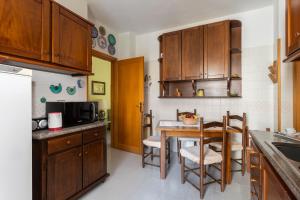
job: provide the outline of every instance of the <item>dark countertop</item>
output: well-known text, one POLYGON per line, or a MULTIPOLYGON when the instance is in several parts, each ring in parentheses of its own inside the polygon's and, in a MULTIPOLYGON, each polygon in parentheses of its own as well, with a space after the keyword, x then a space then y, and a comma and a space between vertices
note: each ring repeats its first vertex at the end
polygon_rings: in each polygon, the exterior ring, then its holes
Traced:
POLYGON ((292 141, 281 138, 275 137, 273 133, 266 132, 260 131, 250 131, 253 140, 256 145, 263 153, 267 159, 291 191, 295 196, 298 199, 300 199, 300 168, 299 170, 300 163, 289 159, 282 154, 273 144, 272 146, 272 142, 281 142, 298 143, 293 141, 292 141))
POLYGON ((52 131, 46 130, 36 131, 32 133, 32 136, 33 140, 42 140, 56 137, 72 133, 86 130, 98 127, 104 126, 104 123, 99 121, 97 122, 91 123, 82 125, 65 128, 59 131, 52 131))

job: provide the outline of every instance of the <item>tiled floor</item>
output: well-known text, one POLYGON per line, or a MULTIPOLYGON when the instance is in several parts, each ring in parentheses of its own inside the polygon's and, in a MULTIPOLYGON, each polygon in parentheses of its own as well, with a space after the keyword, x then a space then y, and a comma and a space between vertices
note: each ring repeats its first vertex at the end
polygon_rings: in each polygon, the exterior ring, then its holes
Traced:
MULTIPOLYGON (((180 182, 180 165, 178 164, 176 154, 172 155, 172 162, 166 180, 160 180, 159 168, 156 168, 151 166, 147 166, 143 169, 141 166, 141 157, 137 155, 121 151, 114 149, 108 148, 108 165, 110 176, 105 183, 100 185, 80 199, 83 200, 199 200, 199 192, 188 183, 182 184, 180 182)), ((246 174, 243 178, 240 173, 235 173, 234 175, 232 184, 226 187, 225 193, 220 192, 220 186, 217 184, 208 185, 207 188, 204 199, 209 200, 246 200, 250 199, 249 178, 246 174)))

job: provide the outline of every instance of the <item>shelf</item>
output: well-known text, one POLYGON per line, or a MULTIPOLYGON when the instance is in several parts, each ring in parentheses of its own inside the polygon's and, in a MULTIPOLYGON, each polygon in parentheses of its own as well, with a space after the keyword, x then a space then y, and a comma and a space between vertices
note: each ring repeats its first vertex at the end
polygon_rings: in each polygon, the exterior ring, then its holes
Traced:
POLYGON ((188 98, 193 99, 206 99, 221 98, 242 98, 242 96, 178 96, 180 97, 176 96, 160 96, 157 98, 166 99, 184 99, 188 98))

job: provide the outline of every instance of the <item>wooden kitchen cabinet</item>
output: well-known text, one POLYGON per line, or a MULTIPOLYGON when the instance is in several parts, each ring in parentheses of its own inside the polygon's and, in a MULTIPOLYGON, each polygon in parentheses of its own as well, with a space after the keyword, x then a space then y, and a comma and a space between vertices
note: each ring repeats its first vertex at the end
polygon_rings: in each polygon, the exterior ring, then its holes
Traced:
POLYGON ((82 151, 81 147, 77 147, 58 154, 53 155, 48 158, 47 171, 47 200, 62 200, 67 199, 77 193, 82 189, 82 151))
POLYGON ((54 2, 52 2, 52 61, 58 64, 86 71, 91 71, 91 50, 92 52, 91 44, 92 46, 91 32, 92 24, 86 23, 88 22, 68 11, 65 8, 54 2))
POLYGON ((230 21, 224 21, 206 25, 204 29, 204 77, 209 79, 214 78, 227 78, 229 73, 230 59, 230 21))
POLYGON ((39 140, 33 140, 33 165, 33 200, 54 200, 77 199, 98 184, 103 182, 109 175, 107 172, 107 162, 106 135, 105 128, 103 125, 102 127, 94 128, 57 137, 39 140))
POLYGON ((161 56, 163 61, 163 79, 164 81, 168 81, 181 80, 181 31, 177 31, 175 32, 167 33, 162 36, 163 47, 163 51, 161 56))
POLYGON ((204 65, 203 52, 204 43, 203 32, 203 26, 199 26, 201 27, 197 27, 183 30, 182 33, 182 79, 184 80, 188 80, 203 79, 203 70, 204 65))
POLYGON ((0 19, 1 23, 0 30, 0 52, 1 54, 17 56, 19 57, 46 61, 50 61, 50 0, 8 0, 0 0, 0 19))
POLYGON ((286 51, 287 61, 293 61, 300 60, 300 23, 299 25, 300 17, 300 0, 286 0, 286 51))
POLYGON ((262 200, 291 200, 295 198, 291 197, 290 193, 287 188, 283 183, 282 185, 282 180, 276 173, 273 168, 264 157, 262 164, 263 166, 262 168, 263 178, 262 182, 263 186, 262 200))
POLYGON ((106 143, 104 139, 88 144, 83 147, 83 176, 83 187, 85 187, 91 184, 106 174, 106 162, 102 162, 106 160, 106 143))

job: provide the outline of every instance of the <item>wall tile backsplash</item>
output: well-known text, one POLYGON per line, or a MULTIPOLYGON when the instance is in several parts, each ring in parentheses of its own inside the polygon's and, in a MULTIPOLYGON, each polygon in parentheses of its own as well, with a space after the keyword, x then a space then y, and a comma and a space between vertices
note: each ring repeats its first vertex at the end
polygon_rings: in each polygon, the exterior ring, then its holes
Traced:
POLYGON ((37 71, 33 71, 32 78, 32 96, 33 94, 32 103, 32 118, 44 117, 46 113, 45 112, 45 103, 42 103, 41 98, 45 98, 47 102, 48 101, 73 101, 71 102, 80 101, 87 101, 86 93, 87 94, 87 85, 85 76, 81 77, 73 77, 69 75, 65 75, 45 72, 37 71), (61 84, 62 88, 61 92, 56 94, 50 91, 50 85, 57 86, 61 84), (70 88, 76 88, 76 92, 71 92, 73 93, 68 94, 67 90, 68 86, 70 88), (78 80, 82 80, 79 82, 84 84, 82 88, 78 87, 78 80))

